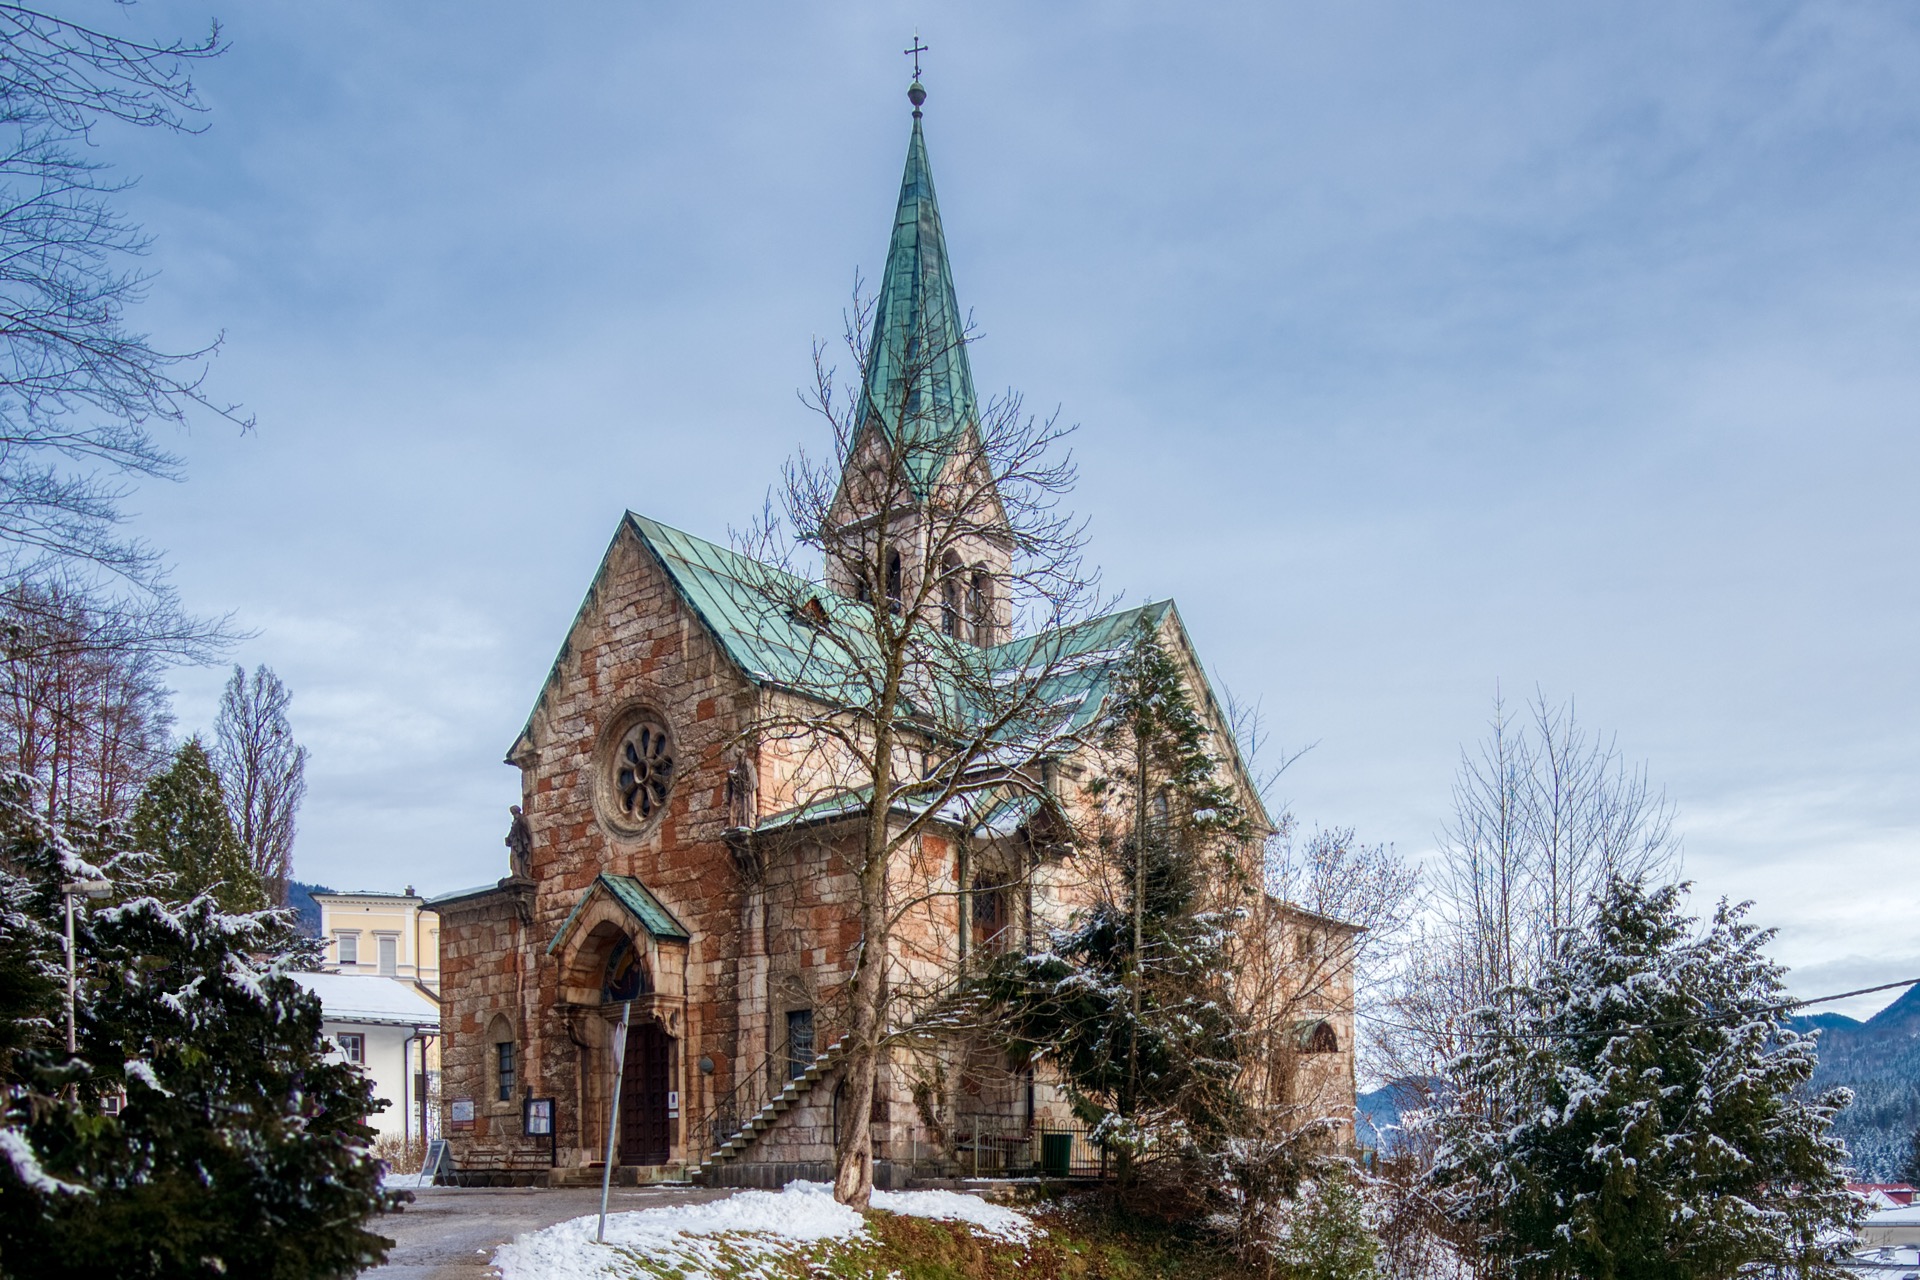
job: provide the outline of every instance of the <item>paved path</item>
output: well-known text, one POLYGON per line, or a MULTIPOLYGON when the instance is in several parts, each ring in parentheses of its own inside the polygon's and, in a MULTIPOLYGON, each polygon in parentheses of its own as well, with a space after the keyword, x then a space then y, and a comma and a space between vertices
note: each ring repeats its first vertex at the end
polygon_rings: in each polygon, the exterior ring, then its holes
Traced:
MULTIPOLYGON (((598 1188, 427 1188, 415 1192, 416 1200, 401 1213, 374 1220, 371 1229, 397 1241, 387 1264, 362 1274, 377 1280, 482 1280, 493 1275, 488 1263, 494 1249, 519 1234, 599 1211, 598 1188)), ((731 1194, 730 1189, 664 1188, 614 1188, 609 1208, 614 1212, 719 1199, 731 1194)))

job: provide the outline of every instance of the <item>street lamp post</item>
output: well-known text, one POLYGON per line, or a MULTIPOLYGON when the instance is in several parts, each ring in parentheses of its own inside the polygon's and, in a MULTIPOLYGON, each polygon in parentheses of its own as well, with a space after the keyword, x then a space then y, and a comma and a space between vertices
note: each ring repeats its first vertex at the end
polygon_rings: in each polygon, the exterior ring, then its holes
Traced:
POLYGON ((65 944, 67 973, 66 994, 66 1012, 67 1052, 71 1058, 77 1051, 76 1006, 77 978, 75 929, 75 897, 98 899, 110 896, 111 884, 104 880, 78 880, 63 885, 62 890, 65 900, 65 944))

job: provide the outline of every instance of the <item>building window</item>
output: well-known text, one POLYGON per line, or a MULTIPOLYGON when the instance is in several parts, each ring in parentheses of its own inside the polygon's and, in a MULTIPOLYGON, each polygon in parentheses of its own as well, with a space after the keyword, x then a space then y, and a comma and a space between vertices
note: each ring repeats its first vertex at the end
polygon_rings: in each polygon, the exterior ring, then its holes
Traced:
POLYGON ((619 1003, 634 999, 647 991, 645 967, 641 956, 629 938, 622 937, 615 945, 609 957, 603 977, 602 999, 604 1003, 619 1003))
POLYGON ((1302 1025, 1297 1032, 1298 1043, 1300 1051, 1307 1054, 1332 1054, 1340 1051, 1338 1036, 1327 1021, 1318 1021, 1302 1025))
POLYGON ((978 565, 972 571, 968 595, 968 614, 974 630, 974 643, 983 647, 993 644, 992 593, 991 578, 984 565, 978 565))
POLYGON ((941 588, 941 630, 949 639, 962 639, 963 622, 962 609, 962 570, 958 556, 950 550, 943 558, 941 588))
POLYGON ((649 821, 666 803, 673 777, 674 755, 667 729, 656 720, 644 718, 630 728, 616 749, 613 765, 613 793, 621 818, 635 826, 649 821))
POLYGON ((515 1083, 515 1044, 509 1041, 495 1043, 496 1055, 497 1099, 502 1102, 510 1102, 513 1098, 515 1083))
POLYGON ((382 934, 376 936, 378 971, 382 976, 397 976, 399 941, 398 935, 382 934))
POLYGON ((886 557, 885 568, 885 580, 887 600, 892 612, 899 612, 902 604, 903 594, 903 568, 900 553, 896 550, 889 550, 886 557))
POLYGON ((365 1039, 363 1034, 355 1033, 342 1033, 336 1036, 336 1041, 347 1060, 357 1065, 365 1065, 365 1039))
POLYGON ((813 1064, 815 1057, 814 1042, 815 1038, 814 1013, 812 1009, 789 1010, 786 1015, 787 1029, 787 1047, 788 1079, 795 1078, 803 1074, 813 1064))
POLYGON ((337 962, 342 965, 356 965, 358 961, 358 931, 340 931, 335 934, 337 949, 337 962))
POLYGON ((984 952, 999 950, 1008 922, 1006 896, 1002 888, 992 883, 985 876, 974 880, 970 895, 974 946, 984 952))

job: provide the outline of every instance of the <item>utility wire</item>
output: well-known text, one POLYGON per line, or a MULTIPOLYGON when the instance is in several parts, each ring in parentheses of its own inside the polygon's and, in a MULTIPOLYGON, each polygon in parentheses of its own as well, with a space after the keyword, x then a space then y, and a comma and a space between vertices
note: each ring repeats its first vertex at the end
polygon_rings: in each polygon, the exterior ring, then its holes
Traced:
MULTIPOLYGON (((1833 1002, 1858 996, 1920 985, 1920 977, 1817 997, 1655 1022, 1623 1025, 1613 1029, 1614 1033, 1641 1030, 1666 1030, 1701 1025, 1767 1013, 1783 1012, 1833 1002)), ((1589 1039, 1595 1032, 1518 1032, 1461 1030, 1448 1033, 1450 1038, 1488 1040, 1508 1038, 1537 1039, 1589 1039)), ((1383 1027, 1416 1034, 1426 1034, 1426 1029, 1399 1024, 1356 1009, 1356 1016, 1383 1027)))

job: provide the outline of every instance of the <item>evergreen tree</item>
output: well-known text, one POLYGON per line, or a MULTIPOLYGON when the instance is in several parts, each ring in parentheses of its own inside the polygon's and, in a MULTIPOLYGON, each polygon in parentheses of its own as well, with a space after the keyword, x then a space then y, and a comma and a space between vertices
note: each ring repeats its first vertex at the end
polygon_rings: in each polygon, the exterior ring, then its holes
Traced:
POLYGON ((181 745, 167 769, 153 778, 143 791, 132 816, 130 833, 136 848, 155 854, 175 878, 175 890, 183 899, 210 892, 224 911, 252 911, 268 905, 266 892, 232 824, 221 783, 197 734, 181 745))
POLYGON ((1302 1192, 1275 1248, 1274 1260, 1287 1280, 1374 1280, 1378 1275, 1379 1244, 1367 1220, 1366 1207, 1348 1172, 1331 1168, 1302 1192))
POLYGON ((1194 704, 1181 666, 1143 619, 1118 670, 1098 741, 1110 766, 1090 779, 1086 793, 1117 821, 1087 835, 1114 871, 1095 903, 1041 953, 1000 957, 983 980, 1017 1058, 1051 1057, 1064 1078, 1077 1112, 1119 1156, 1123 1177, 1144 1154, 1186 1154, 1232 1128, 1241 1105, 1233 1085, 1240 1072, 1239 1023, 1230 998, 1225 950, 1229 916, 1209 894, 1211 885, 1245 885, 1244 853, 1254 834, 1254 822, 1210 749, 1212 734, 1194 704))
POLYGON ((172 905, 155 859, 115 851, 110 828, 61 829, 36 811, 23 779, 0 784, 0 1025, 11 1038, 0 1050, 0 1277, 171 1279, 223 1275, 307 1280, 349 1276, 381 1261, 389 1244, 363 1227, 369 1215, 396 1207, 396 1196, 381 1191, 366 1118, 373 1106, 369 1082, 322 1038, 320 1002, 286 975, 302 954, 281 914, 224 914, 209 895, 172 905), (106 879, 113 899, 80 913, 74 927, 82 996, 77 1005, 77 1055, 66 1052, 61 947, 63 885, 77 879, 106 879), (124 1100, 115 1114, 103 1109, 108 1098, 124 1100))
POLYGON ((1909 1139, 1904 1160, 1898 1172, 1900 1180, 1915 1186, 1920 1186, 1920 1129, 1916 1129, 1909 1139))
POLYGON ((1508 1012, 1481 1011, 1479 1044, 1456 1064, 1446 1108, 1437 1121, 1441 1144, 1432 1177, 1458 1217, 1486 1229, 1489 1249, 1523 1280, 1716 1280, 1770 1265, 1800 1277, 1837 1276, 1830 1254, 1859 1211, 1844 1187, 1845 1148, 1828 1132, 1846 1092, 1805 1096, 1815 1065, 1815 1041, 1787 1026, 1780 967, 1763 953, 1773 935, 1746 922, 1746 908, 1720 904, 1703 934, 1681 910, 1681 889, 1614 880, 1599 899, 1593 924, 1574 934, 1534 981, 1512 991, 1508 1012))

